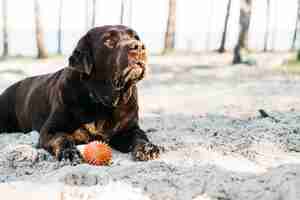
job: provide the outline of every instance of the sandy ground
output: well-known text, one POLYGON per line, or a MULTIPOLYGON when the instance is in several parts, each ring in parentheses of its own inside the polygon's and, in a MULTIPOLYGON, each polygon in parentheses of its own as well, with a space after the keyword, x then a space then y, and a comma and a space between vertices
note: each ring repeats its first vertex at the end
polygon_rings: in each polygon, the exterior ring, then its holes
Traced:
MULTIPOLYGON (((286 72, 283 67, 279 70, 273 67, 284 62, 290 55, 286 54, 270 54, 254 55, 249 59, 256 59, 256 65, 252 66, 244 65, 230 66, 230 55, 220 56, 216 54, 200 55, 151 57, 149 77, 139 84, 140 92, 141 124, 153 142, 167 148, 159 160, 145 162, 134 162, 129 154, 123 154, 113 151, 113 164, 108 167, 95 167, 84 164, 73 167, 65 163, 56 162, 47 152, 35 148, 38 137, 38 132, 7 134, 0 134, 0 190, 6 199, 49 199, 53 200, 72 199, 76 200, 117 199, 142 199, 165 200, 169 199, 190 200, 234 200, 238 199, 285 200, 300 199, 300 140, 300 106, 299 101, 300 77, 286 72), (263 118, 257 110, 264 109, 271 117, 263 118)), ((3 89, 13 82, 26 76, 54 71, 65 65, 62 59, 33 62, 8 61, 0 63, 0 87, 3 89)))

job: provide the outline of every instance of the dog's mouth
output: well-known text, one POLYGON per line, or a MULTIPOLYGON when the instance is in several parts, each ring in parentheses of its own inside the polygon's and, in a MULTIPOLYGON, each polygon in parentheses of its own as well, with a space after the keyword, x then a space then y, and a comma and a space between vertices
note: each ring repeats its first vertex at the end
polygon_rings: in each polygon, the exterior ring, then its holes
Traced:
POLYGON ((126 67, 123 71, 122 76, 123 78, 125 83, 128 84, 129 82, 134 83, 135 83, 144 78, 146 73, 147 57, 147 52, 143 44, 143 48, 139 48, 139 45, 134 45, 132 49, 128 52, 127 57, 128 63, 126 67))
POLYGON ((141 80, 145 77, 146 69, 146 63, 143 61, 132 61, 123 71, 122 76, 124 80, 125 83, 129 83, 130 82, 135 83, 141 80))
POLYGON ((123 90, 123 92, 127 88, 141 80, 145 77, 146 71, 146 63, 142 61, 132 61, 116 78, 113 82, 113 86, 114 90, 119 90, 119 91, 123 90))
POLYGON ((123 95, 127 93, 128 89, 130 88, 139 81, 143 79, 145 77, 147 70, 147 53, 145 49, 141 49, 143 50, 132 50, 128 52, 127 53, 126 58, 127 62, 123 62, 123 66, 117 66, 121 63, 120 61, 116 67, 117 71, 114 76, 112 80, 112 85, 113 93, 116 94, 120 94, 118 95, 113 95, 115 96, 119 96, 116 98, 112 98, 116 101, 113 102, 118 102, 119 98, 122 98, 123 95))

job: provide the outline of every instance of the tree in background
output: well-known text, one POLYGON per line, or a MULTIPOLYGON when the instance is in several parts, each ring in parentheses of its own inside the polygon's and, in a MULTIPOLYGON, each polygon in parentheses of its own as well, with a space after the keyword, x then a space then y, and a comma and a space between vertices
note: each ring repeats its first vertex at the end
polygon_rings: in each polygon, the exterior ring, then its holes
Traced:
POLYGON ((58 27, 58 45, 57 54, 60 54, 61 56, 62 52, 62 16, 63 4, 63 0, 60 0, 59 3, 59 12, 58 27))
POLYGON ((220 53, 224 53, 225 51, 226 40, 228 25, 231 9, 231 5, 232 1, 230 0, 228 0, 227 9, 227 11, 225 19, 224 28, 222 36, 221 44, 219 49, 218 52, 220 53))
POLYGON ((36 56, 40 59, 49 57, 45 47, 44 40, 44 33, 42 25, 41 18, 40 5, 38 0, 35 0, 34 3, 35 22, 36 35, 36 39, 38 52, 38 56, 36 56))
MULTIPOLYGON (((300 0, 298 0, 297 3, 297 15, 296 24, 295 26, 293 39, 292 44, 292 50, 296 50, 296 44, 298 33, 299 28, 300 16, 300 0)), ((298 49, 297 54, 297 60, 300 61, 300 49, 298 49)))
POLYGON ((163 54, 167 53, 173 50, 174 50, 175 45, 175 41, 176 23, 176 0, 169 0, 169 10, 168 15, 167 26, 165 36, 165 41, 163 54))
POLYGON ((90 6, 89 2, 91 1, 86 0, 85 3, 85 30, 87 31, 90 27, 91 23, 90 25, 90 16, 89 12, 90 10, 90 6))
POLYGON ((264 40, 264 51, 265 53, 268 49, 269 32, 270 16, 270 0, 265 0, 267 1, 266 16, 266 26, 264 40))
POLYGON ((3 26, 3 54, 2 53, 3 58, 7 57, 8 55, 8 31, 7 14, 7 0, 2 0, 2 10, 3 26))
POLYGON ((121 0, 121 7, 120 20, 120 24, 124 24, 125 10, 125 5, 123 4, 125 4, 124 0, 121 0))
POLYGON ((278 16, 278 4, 277 0, 273 0, 274 6, 274 19, 273 28, 272 35, 271 50, 274 51, 276 50, 276 46, 277 34, 278 16))
POLYGON ((241 0, 240 11, 240 17, 239 21, 240 27, 238 41, 234 49, 234 53, 233 64, 237 64, 242 62, 241 53, 241 49, 248 49, 248 39, 250 23, 251 18, 252 6, 252 0, 241 0))
POLYGON ((129 26, 132 26, 132 8, 133 10, 132 5, 132 0, 128 0, 128 17, 129 15, 128 19, 129 21, 128 22, 129 26))
POLYGON ((296 44, 298 33, 299 28, 300 16, 300 0, 298 0, 297 11, 297 15, 295 27, 294 32, 292 44, 292 50, 296 50, 296 44))
POLYGON ((93 0, 92 10, 93 8, 92 13, 92 27, 95 27, 96 25, 96 12, 97 0, 93 0))

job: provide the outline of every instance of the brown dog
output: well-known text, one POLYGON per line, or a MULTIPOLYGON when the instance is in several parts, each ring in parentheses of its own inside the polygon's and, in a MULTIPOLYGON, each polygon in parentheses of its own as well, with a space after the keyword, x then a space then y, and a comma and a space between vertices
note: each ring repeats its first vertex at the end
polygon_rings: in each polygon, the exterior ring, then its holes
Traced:
POLYGON ((47 150, 60 160, 66 159, 76 162, 81 158, 75 145, 86 143, 93 140, 104 140, 116 149, 122 152, 132 152, 135 160, 147 160, 157 158, 160 152, 157 146, 150 143, 144 131, 139 128, 137 90, 136 83, 144 77, 146 68, 146 48, 135 31, 125 26, 105 26, 94 28, 81 38, 69 59, 69 66, 53 74, 31 77, 16 83, 4 91, 0 98, 0 132, 8 132, 36 130, 40 132, 39 146, 47 150))

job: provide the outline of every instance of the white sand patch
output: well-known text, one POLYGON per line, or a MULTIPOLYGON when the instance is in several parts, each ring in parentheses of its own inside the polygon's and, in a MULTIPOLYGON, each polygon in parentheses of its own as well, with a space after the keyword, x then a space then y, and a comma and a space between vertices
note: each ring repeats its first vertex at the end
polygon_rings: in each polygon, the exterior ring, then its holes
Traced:
POLYGON ((214 200, 207 195, 205 193, 204 195, 200 195, 192 199, 195 200, 214 200))
POLYGON ((188 165, 193 165, 197 162, 203 165, 211 164, 225 169, 229 171, 239 172, 258 173, 256 174, 266 172, 265 168, 241 156, 225 156, 215 151, 211 151, 200 147, 194 148, 187 148, 176 151, 169 152, 161 156, 161 160, 172 164, 185 166, 188 165))
POLYGON ((133 188, 131 185, 120 182, 110 182, 110 183, 104 186, 78 187, 74 187, 66 186, 62 192, 63 199, 68 200, 101 200, 106 199, 117 200, 121 199, 126 200, 150 200, 150 198, 143 194, 141 190, 137 188, 133 188))
POLYGON ((125 200, 151 200, 147 196, 142 193, 141 189, 135 188, 128 184, 120 182, 111 182, 104 186, 80 186, 68 186, 61 183, 51 184, 38 184, 30 182, 16 182, 12 183, 8 183, 0 184, 0 192, 3 194, 1 198, 13 200, 25 199, 36 200, 41 200, 39 199, 48 200, 101 200, 105 199, 116 200, 122 199, 125 200))

